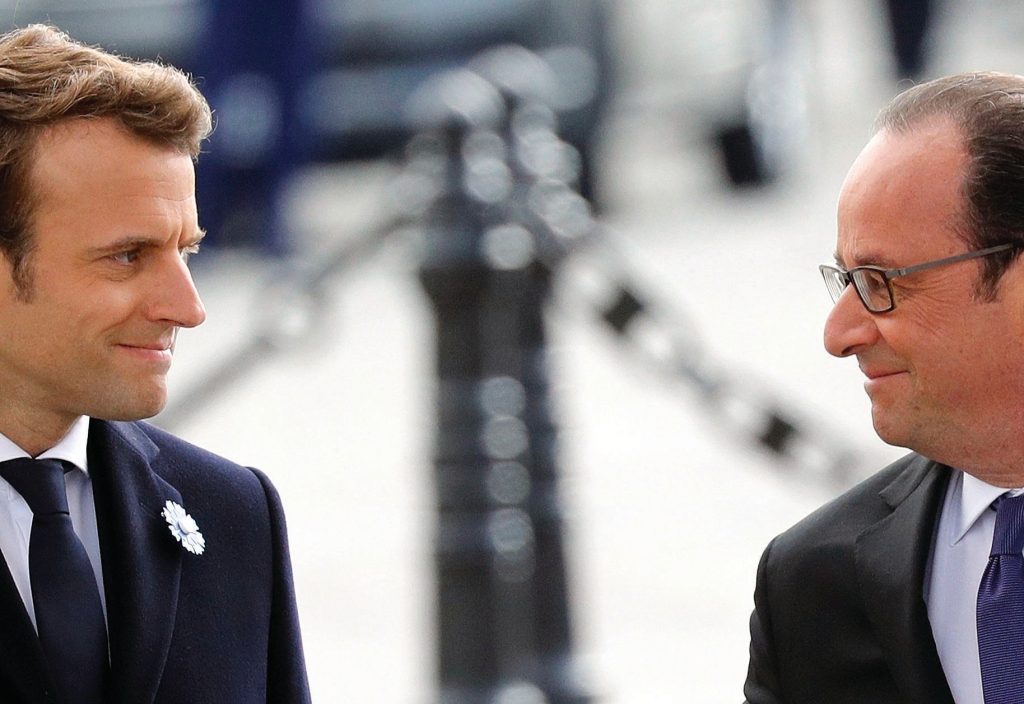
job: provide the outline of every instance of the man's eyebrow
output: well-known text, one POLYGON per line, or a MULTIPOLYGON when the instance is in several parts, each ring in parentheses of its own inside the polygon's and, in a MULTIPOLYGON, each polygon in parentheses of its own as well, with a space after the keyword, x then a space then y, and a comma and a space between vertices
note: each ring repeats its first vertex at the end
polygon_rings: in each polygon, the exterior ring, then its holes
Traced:
POLYGON ((133 249, 139 249, 158 246, 161 242, 160 238, 137 236, 128 236, 115 241, 109 244, 92 248, 89 251, 90 254, 103 255, 115 253, 133 249))
MULTIPOLYGON (((162 246, 167 240, 157 237, 132 236, 124 237, 109 244, 90 249, 89 254, 97 256, 103 256, 134 249, 142 249, 162 246)), ((206 235, 206 231, 198 228, 191 236, 184 240, 181 246, 186 247, 198 245, 206 235)))
POLYGON ((837 250, 833 254, 836 264, 840 267, 847 270, 856 266, 876 266, 885 269, 892 269, 898 266, 894 261, 880 254, 869 254, 862 257, 858 257, 854 264, 849 265, 837 250))

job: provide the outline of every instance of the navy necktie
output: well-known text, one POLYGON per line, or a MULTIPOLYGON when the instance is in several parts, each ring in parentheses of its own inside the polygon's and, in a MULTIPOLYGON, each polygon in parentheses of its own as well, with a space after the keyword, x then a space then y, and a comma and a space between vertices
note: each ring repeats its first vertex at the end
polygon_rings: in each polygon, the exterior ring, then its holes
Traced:
POLYGON ((73 530, 68 508, 63 465, 59 460, 36 460, 22 458, 0 463, 0 473, 26 501, 33 512, 29 549, 29 570, 38 637, 62 704, 102 704, 109 667, 106 629, 95 574, 83 544, 73 530))
POLYGON ((1019 704, 1024 701, 1024 556, 1024 495, 1010 498, 1005 495, 998 500, 996 521, 989 561, 984 572, 978 594, 977 616, 979 651, 985 704, 1019 704))

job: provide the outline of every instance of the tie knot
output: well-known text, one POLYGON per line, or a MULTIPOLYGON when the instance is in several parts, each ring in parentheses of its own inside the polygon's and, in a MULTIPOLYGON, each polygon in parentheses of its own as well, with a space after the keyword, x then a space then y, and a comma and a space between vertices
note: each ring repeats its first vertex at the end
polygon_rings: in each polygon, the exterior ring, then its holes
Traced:
POLYGON ((1004 496, 997 500, 997 514, 992 546, 991 555, 1020 555, 1024 549, 1024 494, 1013 497, 1004 496))
POLYGON ((28 504, 34 515, 38 516, 69 512, 64 476, 65 471, 64 466, 59 460, 50 459, 38 460, 27 458, 19 458, 0 463, 0 475, 12 485, 28 504))

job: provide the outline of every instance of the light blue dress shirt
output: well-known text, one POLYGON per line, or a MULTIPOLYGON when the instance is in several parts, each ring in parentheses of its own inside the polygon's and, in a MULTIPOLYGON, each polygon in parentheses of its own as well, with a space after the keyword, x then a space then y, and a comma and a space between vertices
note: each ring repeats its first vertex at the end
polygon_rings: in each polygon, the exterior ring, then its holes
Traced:
MULTIPOLYGON (((956 704, 984 704, 977 634, 977 594, 990 552, 995 523, 995 511, 990 508, 993 501, 1009 490, 988 484, 966 473, 956 471, 946 494, 934 536, 924 588, 929 619, 941 663, 956 704)), ((1009 491, 1015 495, 1021 493, 1021 488, 1009 491)))

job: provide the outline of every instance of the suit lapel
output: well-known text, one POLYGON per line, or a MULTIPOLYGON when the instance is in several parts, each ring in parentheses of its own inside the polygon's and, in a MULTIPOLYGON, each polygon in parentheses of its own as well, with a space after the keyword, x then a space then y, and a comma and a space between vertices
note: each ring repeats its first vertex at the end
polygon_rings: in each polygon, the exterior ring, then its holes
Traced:
POLYGON ((887 658, 891 672, 905 700, 923 704, 954 703, 937 654, 923 595, 924 578, 936 517, 951 473, 949 469, 919 456, 880 494, 892 509, 891 513, 859 536, 856 547, 857 574, 866 609, 887 658))
POLYGON ((107 607, 112 669, 112 702, 150 704, 155 697, 169 650, 177 606, 182 550, 173 540, 161 515, 162 507, 167 500, 181 502, 178 492, 154 473, 150 466, 159 449, 134 425, 93 420, 90 427, 88 458, 93 484, 107 607))
POLYGON ((49 701, 56 691, 50 675, 35 631, 6 562, 0 558, 0 670, 3 674, 0 680, 12 683, 9 691, 0 684, 0 701, 49 701))

